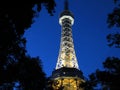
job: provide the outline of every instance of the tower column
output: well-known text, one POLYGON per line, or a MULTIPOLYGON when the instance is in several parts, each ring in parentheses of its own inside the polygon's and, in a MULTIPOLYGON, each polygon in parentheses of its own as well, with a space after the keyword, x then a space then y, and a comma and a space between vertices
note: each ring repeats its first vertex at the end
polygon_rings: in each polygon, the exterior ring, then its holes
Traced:
POLYGON ((62 67, 76 68, 79 69, 78 63, 77 60, 75 53, 73 41, 72 34, 72 26, 74 23, 74 18, 72 13, 71 12, 70 13, 67 6, 69 5, 67 3, 64 5, 68 5, 64 7, 66 7, 66 9, 62 12, 64 13, 61 13, 59 20, 59 22, 62 28, 61 33, 61 41, 59 54, 58 59, 56 66, 56 69, 58 69, 62 67))
POLYGON ((82 90, 84 89, 80 87, 80 85, 83 81, 84 83, 84 79, 82 71, 80 70, 78 64, 75 52, 73 40, 72 35, 72 26, 74 23, 74 18, 73 14, 69 11, 68 7, 68 3, 67 0, 65 2, 65 6, 64 11, 60 14, 59 23, 61 26, 61 40, 59 53, 57 62, 55 70, 52 72, 52 76, 50 78, 50 82, 52 83, 48 85, 53 88, 51 89, 53 90, 82 90))

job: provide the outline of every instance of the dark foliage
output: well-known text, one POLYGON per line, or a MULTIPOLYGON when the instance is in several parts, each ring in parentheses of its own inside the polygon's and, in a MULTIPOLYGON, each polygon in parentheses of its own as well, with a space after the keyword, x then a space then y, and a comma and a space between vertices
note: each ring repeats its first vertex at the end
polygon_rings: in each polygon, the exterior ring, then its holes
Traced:
POLYGON ((53 90, 52 83, 53 85, 53 80, 51 80, 51 77, 48 77, 46 80, 46 89, 44 90, 53 90))
POLYGON ((21 86, 22 86, 24 90, 43 90, 45 87, 45 74, 42 69, 42 66, 39 64, 41 63, 39 58, 32 58, 29 57, 25 58, 24 62, 23 62, 18 63, 17 67, 18 65, 18 72, 19 70, 18 74, 19 72, 18 77, 19 82, 20 80, 21 86))
POLYGON ((112 47, 110 46, 115 46, 116 48, 120 48, 120 33, 114 33, 116 34, 111 34, 107 35, 107 39, 109 44, 108 45, 108 46, 112 47))
POLYGON ((115 7, 112 13, 108 15, 108 21, 107 19, 108 27, 114 27, 112 26, 120 27, 120 7, 116 7, 116 9, 115 7))
POLYGON ((13 82, 18 81, 19 81, 22 86, 24 89, 25 90, 42 90, 45 84, 44 85, 45 79, 45 75, 43 71, 42 70, 42 66, 40 65, 39 58, 32 58, 27 56, 26 53, 26 40, 23 36, 25 31, 26 30, 31 27, 31 24, 34 23, 33 18, 37 16, 43 6, 45 6, 47 10, 50 15, 53 15, 54 11, 55 4, 54 0, 33 0, 27 1, 25 4, 25 1, 16 0, 14 3, 11 0, 8 4, 7 0, 6 2, 0 1, 0 86, 7 84, 13 85, 13 82), (29 88, 28 86, 29 84, 29 88))
POLYGON ((108 27, 110 27, 110 28, 114 26, 119 27, 120 27, 120 0, 113 0, 115 5, 114 9, 113 9, 112 13, 108 14, 107 23, 108 23, 108 27))
MULTIPOLYGON (((115 27, 120 28, 120 0, 114 0, 115 6, 112 12, 113 13, 108 14, 107 23, 108 23, 108 27, 111 28, 115 26, 115 27)), ((107 35, 107 39, 109 44, 107 45, 111 47, 114 46, 117 48, 120 48, 120 33, 117 32, 117 33, 107 35)))
POLYGON ((4 4, 1 0, 0 3, 0 22, 4 21, 4 18, 6 18, 8 22, 12 24, 11 28, 12 26, 16 31, 17 35, 19 35, 24 34, 24 30, 30 27, 33 22, 33 20, 32 20, 34 16, 38 15, 37 14, 41 9, 41 5, 43 4, 46 8, 47 9, 49 14, 52 15, 53 15, 55 4, 54 0, 30 0, 28 3, 28 0, 25 4, 25 1, 18 0, 14 1, 14 4, 12 1, 9 3, 5 2, 4 4), (33 7, 34 7, 36 6, 36 7, 34 10, 33 7))
MULTIPOLYGON (((97 90, 95 89, 100 90, 120 90, 120 83, 119 85, 120 77, 120 59, 116 57, 108 57, 103 64, 104 69, 102 70, 97 69, 97 70, 88 77, 91 79, 87 80, 86 81, 86 82, 82 84, 85 85, 85 89, 88 90, 97 90)), ((115 26, 115 27, 120 28, 120 0, 113 0, 115 5, 116 5, 112 13, 108 14, 107 23, 108 23, 108 27, 111 28, 115 26)), ((107 35, 108 45, 109 46, 111 47, 114 46, 117 48, 120 48, 120 35, 119 31, 116 33, 114 33, 107 35)))
MULTIPOLYGON (((120 90, 120 83, 119 85, 120 77, 120 59, 116 57, 108 57, 103 64, 104 69, 102 70, 97 69, 95 72, 90 75, 89 74, 89 78, 88 81, 87 79, 85 83, 82 83, 83 87, 85 87, 85 90, 120 90)), ((109 28, 111 28, 115 26, 116 28, 120 28, 120 0, 113 0, 115 5, 115 7, 112 13, 108 14, 107 23, 109 28)), ((107 34, 108 46, 112 47, 113 46, 117 48, 120 48, 120 35, 119 30, 117 33, 113 33, 108 35, 107 34)))
POLYGON ((81 87, 85 89, 83 90, 94 90, 94 87, 98 86, 97 85, 98 80, 96 78, 93 72, 90 76, 89 74, 89 79, 85 79, 85 82, 81 83, 80 86, 81 87))
POLYGON ((43 72, 41 63, 39 58, 32 58, 28 56, 29 57, 25 57, 24 60, 17 63, 13 65, 14 64, 9 64, 5 73, 6 76, 3 77, 7 78, 4 80, 8 80, 4 82, 7 83, 5 82, 10 83, 14 81, 15 83, 15 81, 19 81, 20 83, 20 87, 24 88, 22 89, 25 90, 43 90, 44 87, 45 89, 45 73, 43 72))
POLYGON ((120 90, 120 83, 119 85, 120 77, 120 59, 115 57, 108 57, 104 63, 103 61, 104 70, 96 70, 96 72, 92 74, 91 75, 93 79, 90 79, 90 80, 86 82, 86 88, 89 88, 87 90, 92 87, 92 88, 95 88, 95 86, 99 85, 99 88, 102 90, 120 90), (89 84, 91 87, 87 87, 89 84), (95 84, 88 83, 91 82, 95 84))

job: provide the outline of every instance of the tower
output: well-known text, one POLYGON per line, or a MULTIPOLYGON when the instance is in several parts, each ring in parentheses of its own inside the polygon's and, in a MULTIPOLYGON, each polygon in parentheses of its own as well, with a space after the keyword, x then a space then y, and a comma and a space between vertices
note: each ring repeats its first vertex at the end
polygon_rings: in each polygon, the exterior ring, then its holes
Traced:
POLYGON ((55 70, 52 72, 52 76, 50 78, 50 82, 49 80, 50 84, 49 84, 53 89, 51 90, 82 90, 84 89, 80 87, 80 85, 83 81, 84 83, 84 78, 82 73, 80 69, 79 68, 75 52, 73 40, 72 35, 72 26, 74 23, 74 18, 73 14, 69 11, 68 5, 68 1, 66 0, 64 4, 64 10, 60 15, 59 19, 59 23, 61 26, 61 40, 59 53, 57 62, 55 70))

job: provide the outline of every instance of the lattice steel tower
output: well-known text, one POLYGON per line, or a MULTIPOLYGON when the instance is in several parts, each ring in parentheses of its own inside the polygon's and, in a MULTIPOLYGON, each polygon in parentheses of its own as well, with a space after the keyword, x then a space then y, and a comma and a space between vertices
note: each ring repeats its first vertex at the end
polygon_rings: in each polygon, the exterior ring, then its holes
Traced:
POLYGON ((72 68, 76 68, 79 69, 75 53, 73 41, 72 34, 72 28, 71 28, 74 23, 74 17, 72 13, 68 10, 68 3, 66 0, 65 4, 65 8, 63 9, 65 9, 60 15, 59 22, 62 27, 61 40, 60 50, 57 63, 56 68, 57 69, 64 67, 72 68))
POLYGON ((81 82, 84 82, 84 78, 82 73, 80 69, 79 68, 75 52, 73 40, 72 35, 72 26, 74 23, 74 18, 73 14, 69 11, 68 6, 68 1, 66 0, 65 3, 64 10, 60 15, 59 22, 62 28, 61 31, 61 38, 60 49, 58 58, 55 70, 52 73, 52 75, 50 79, 49 85, 50 85, 52 86, 48 86, 53 88, 53 90, 82 90, 84 89, 80 87, 81 82))

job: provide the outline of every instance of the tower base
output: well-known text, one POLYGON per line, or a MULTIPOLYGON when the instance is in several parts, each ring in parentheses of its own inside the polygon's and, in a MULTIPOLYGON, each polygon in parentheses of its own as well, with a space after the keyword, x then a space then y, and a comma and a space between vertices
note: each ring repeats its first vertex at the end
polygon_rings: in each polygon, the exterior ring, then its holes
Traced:
POLYGON ((52 76, 50 78, 49 82, 49 86, 51 89, 52 90, 82 90, 84 89, 80 87, 80 85, 82 82, 86 82, 84 80, 84 78, 81 71, 75 68, 68 68, 65 67, 58 69, 52 72, 52 76))

